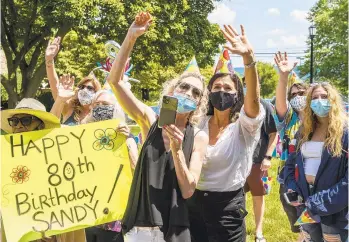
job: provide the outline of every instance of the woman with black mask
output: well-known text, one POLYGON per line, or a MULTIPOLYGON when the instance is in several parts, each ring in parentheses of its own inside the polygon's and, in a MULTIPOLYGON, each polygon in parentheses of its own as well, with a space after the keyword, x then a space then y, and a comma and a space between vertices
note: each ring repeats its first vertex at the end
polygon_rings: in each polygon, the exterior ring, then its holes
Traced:
POLYGON ((229 55, 226 50, 218 63, 215 74, 211 79, 208 86, 209 93, 209 108, 208 115, 204 118, 200 128, 209 135, 209 142, 200 177, 194 194, 188 203, 190 211, 190 230, 192 237, 192 241, 201 242, 245 241, 246 237, 245 233, 244 218, 247 213, 245 209, 245 200, 243 188, 252 166, 252 156, 260 135, 260 129, 264 119, 265 111, 259 101, 259 86, 255 59, 252 48, 245 35, 243 26, 241 26, 242 36, 230 26, 224 26, 223 34, 232 45, 224 47, 232 53, 243 57, 245 68, 245 76, 247 92, 244 98, 242 83, 237 75, 233 73, 229 60, 229 55))

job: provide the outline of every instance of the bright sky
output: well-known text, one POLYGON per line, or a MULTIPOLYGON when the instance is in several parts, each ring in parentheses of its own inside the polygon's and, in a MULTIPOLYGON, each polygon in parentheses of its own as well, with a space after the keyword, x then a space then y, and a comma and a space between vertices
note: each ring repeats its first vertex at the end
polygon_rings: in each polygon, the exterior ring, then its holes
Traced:
MULTIPOLYGON (((311 24, 306 19, 307 13, 317 0, 294 0, 290 1, 270 0, 224 0, 216 3, 216 8, 208 17, 209 21, 213 23, 217 23, 221 25, 226 24, 230 24, 240 31, 240 24, 244 25, 246 33, 256 53, 273 53, 279 50, 294 53, 288 56, 293 56, 292 60, 300 62, 295 58, 304 56, 304 52, 307 48, 306 41, 309 35, 308 28, 311 24)), ((273 62, 273 56, 270 54, 264 55, 256 54, 257 60, 273 62)), ((243 66, 241 57, 232 57, 233 64, 236 68, 243 66)))

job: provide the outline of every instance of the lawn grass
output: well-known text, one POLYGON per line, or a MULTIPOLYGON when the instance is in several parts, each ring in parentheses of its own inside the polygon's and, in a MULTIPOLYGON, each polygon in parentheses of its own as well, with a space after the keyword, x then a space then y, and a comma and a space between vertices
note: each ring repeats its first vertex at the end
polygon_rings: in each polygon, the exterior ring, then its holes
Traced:
MULTIPOLYGON (((279 185, 276 180, 276 176, 278 164, 278 159, 273 159, 272 163, 272 167, 269 171, 269 174, 272 178, 272 187, 270 195, 266 195, 266 208, 264 218, 263 228, 263 232, 264 236, 268 242, 291 242, 297 240, 298 234, 292 233, 290 227, 287 217, 282 207, 279 197, 279 185)), ((247 242, 254 242, 254 235, 255 227, 253 209, 252 198, 250 193, 247 193, 247 199, 246 206, 249 213, 246 218, 247 236, 247 242)))

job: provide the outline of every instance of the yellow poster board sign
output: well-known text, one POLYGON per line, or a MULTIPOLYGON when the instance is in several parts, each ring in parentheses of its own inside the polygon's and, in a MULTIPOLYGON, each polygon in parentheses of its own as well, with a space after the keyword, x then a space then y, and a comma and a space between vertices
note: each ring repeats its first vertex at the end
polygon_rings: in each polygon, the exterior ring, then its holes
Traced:
POLYGON ((119 120, 110 120, 85 125, 17 134, 10 134, 1 136, 1 210, 7 242, 29 241, 41 238, 41 231, 46 231, 44 235, 49 236, 109 222, 121 219, 126 208, 132 177, 127 148, 125 142, 126 136, 115 132, 119 120))

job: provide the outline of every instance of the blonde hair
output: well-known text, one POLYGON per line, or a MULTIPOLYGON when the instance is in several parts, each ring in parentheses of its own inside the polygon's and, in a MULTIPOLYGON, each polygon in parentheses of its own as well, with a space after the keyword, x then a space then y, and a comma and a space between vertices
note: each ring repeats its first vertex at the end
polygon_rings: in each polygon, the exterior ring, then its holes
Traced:
POLYGON ((303 126, 300 130, 301 139, 297 148, 299 150, 302 145, 303 144, 310 139, 311 132, 312 134, 316 128, 317 119, 310 106, 312 99, 312 95, 315 90, 319 88, 323 88, 327 93, 328 99, 331 105, 329 113, 329 122, 328 129, 324 145, 331 152, 333 156, 341 156, 342 148, 342 138, 344 130, 346 126, 346 117, 344 109, 342 100, 338 92, 334 87, 329 84, 325 83, 321 83, 311 87, 307 95, 306 104, 307 102, 304 112, 303 126))
MULTIPOLYGON (((80 89, 76 88, 75 93, 75 94, 72 100, 72 104, 74 116, 74 120, 80 123, 80 114, 82 110, 82 106, 79 101, 77 94, 79 90, 80 89)), ((101 89, 101 85, 98 80, 94 77, 89 75, 89 76, 83 78, 77 85, 78 88, 81 85, 86 83, 87 82, 92 82, 92 84, 96 92, 97 92, 101 89)))
POLYGON ((204 79, 200 74, 196 73, 186 73, 177 78, 168 81, 163 84, 163 90, 161 94, 159 103, 162 103, 162 100, 163 96, 170 94, 168 93, 173 93, 175 89, 181 81, 185 79, 185 78, 192 77, 199 79, 202 83, 203 90, 202 95, 195 111, 191 112, 189 118, 189 122, 193 125, 198 125, 204 115, 206 114, 207 110, 208 96, 208 92, 205 84, 204 79))

